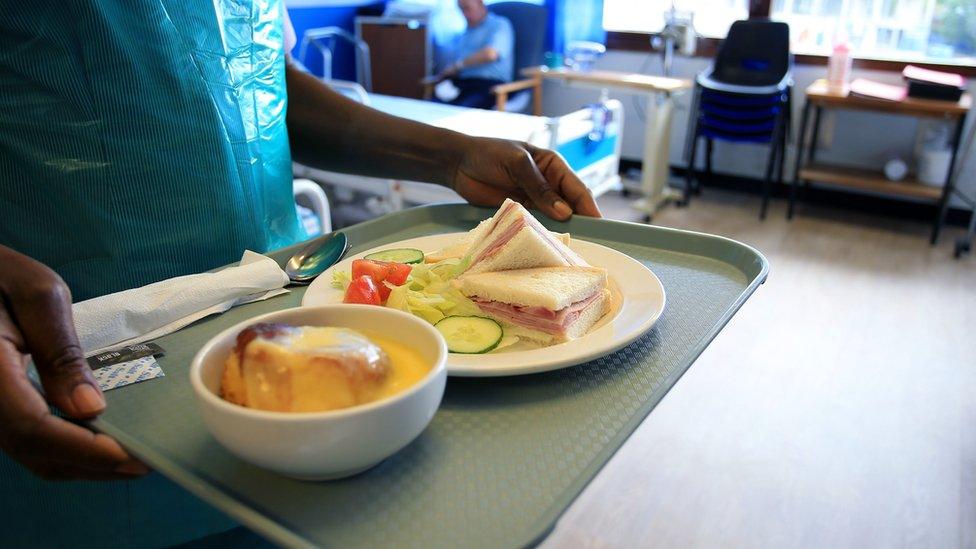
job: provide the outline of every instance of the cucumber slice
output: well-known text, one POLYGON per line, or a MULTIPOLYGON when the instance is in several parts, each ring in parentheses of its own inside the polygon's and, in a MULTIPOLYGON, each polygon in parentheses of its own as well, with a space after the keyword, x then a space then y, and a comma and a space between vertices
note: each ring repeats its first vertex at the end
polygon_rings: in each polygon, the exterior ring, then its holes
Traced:
POLYGON ((445 338, 449 351, 454 353, 469 354, 482 354, 493 350, 501 341, 503 337, 503 329, 499 323, 489 318, 476 316, 449 316, 436 323, 435 327, 445 338))
POLYGON ((380 261, 388 261, 409 264, 422 263, 424 260, 424 254, 420 249, 403 248, 395 249, 385 250, 366 255, 364 259, 380 261))

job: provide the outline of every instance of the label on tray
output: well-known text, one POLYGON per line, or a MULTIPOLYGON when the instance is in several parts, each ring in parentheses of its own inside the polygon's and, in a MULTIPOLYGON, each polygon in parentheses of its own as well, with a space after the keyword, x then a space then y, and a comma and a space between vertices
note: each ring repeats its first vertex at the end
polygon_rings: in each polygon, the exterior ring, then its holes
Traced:
POLYGON ((122 363, 133 361, 146 357, 159 356, 164 356, 165 350, 155 343, 142 343, 140 344, 130 345, 107 351, 98 354, 87 358, 88 363, 93 370, 122 363))
POLYGON ((162 369, 153 356, 145 356, 134 360, 100 367, 92 372, 102 391, 105 391, 164 376, 162 369))

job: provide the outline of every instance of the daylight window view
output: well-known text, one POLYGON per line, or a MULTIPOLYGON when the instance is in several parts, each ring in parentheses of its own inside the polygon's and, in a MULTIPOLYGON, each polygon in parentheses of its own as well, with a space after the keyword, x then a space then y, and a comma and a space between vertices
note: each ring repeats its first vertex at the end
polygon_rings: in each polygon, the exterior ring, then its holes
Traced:
POLYGON ((846 38, 857 56, 914 60, 928 59, 956 63, 971 63, 976 57, 976 3, 971 0, 773 0, 771 18, 785 21, 790 24, 795 49, 799 52, 826 52, 837 40, 846 38))
MULTIPOLYGON (((967 64, 976 62, 976 0, 773 0, 770 7, 770 18, 790 23, 794 53, 828 53, 837 40, 847 40, 857 57, 967 64)), ((663 26, 665 13, 673 5, 683 14, 693 14, 695 28, 700 36, 722 38, 732 21, 748 18, 748 0, 604 0, 604 29, 611 31, 634 32, 659 32, 663 26)))

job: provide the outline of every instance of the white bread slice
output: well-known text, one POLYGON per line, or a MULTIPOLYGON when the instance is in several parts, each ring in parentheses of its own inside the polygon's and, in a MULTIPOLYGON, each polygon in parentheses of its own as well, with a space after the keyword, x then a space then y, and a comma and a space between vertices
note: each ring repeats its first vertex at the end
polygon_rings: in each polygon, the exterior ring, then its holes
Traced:
MULTIPOLYGON (((430 253, 425 254, 425 263, 435 263, 449 259, 461 259, 466 255, 471 246, 471 241, 474 240, 470 232, 452 245, 430 253)), ((559 233, 549 232, 552 236, 568 247, 571 242, 571 235, 568 233, 559 233)))
POLYGON ((611 294, 609 289, 604 289, 600 298, 584 310, 576 321, 568 327, 565 339, 576 339, 586 334, 594 324, 600 320, 609 311, 611 304, 611 294))
POLYGON ((490 225, 492 218, 488 218, 479 223, 476 227, 466 233, 459 239, 450 245, 437 251, 425 254, 425 263, 434 263, 449 259, 460 259, 465 255, 471 246, 472 242, 477 241, 490 225))
POLYGON ((467 297, 477 296, 482 299, 507 303, 519 306, 542 307, 557 311, 586 298, 607 287, 607 273, 605 269, 593 267, 547 267, 484 273, 465 273, 455 281, 459 289, 467 297))
POLYGON ((527 210, 514 201, 506 200, 485 231, 475 237, 466 255, 472 259, 467 272, 475 273, 544 267, 569 266, 567 265, 586 266, 586 262, 558 239, 553 237, 527 210), (500 237, 511 230, 518 231, 502 247, 490 252, 490 256, 481 258, 482 253, 494 249, 500 237), (512 225, 521 225, 521 229, 515 229, 512 225))
POLYGON ((470 246, 470 240, 467 236, 451 245, 436 251, 425 254, 424 259, 425 263, 435 263, 450 259, 455 259, 463 257, 470 246))
MULTIPOLYGON (((465 256, 470 248, 473 238, 470 232, 452 245, 430 253, 425 254, 425 263, 435 263, 449 259, 460 259, 465 256)), ((558 233, 550 232, 551 235, 568 247, 571 242, 571 237, 569 233, 558 233)))
POLYGON ((518 325, 512 324, 506 320, 494 317, 487 312, 486 315, 493 318, 502 324, 506 335, 513 335, 531 342, 545 346, 564 342, 581 337, 587 333, 609 310, 611 305, 611 295, 609 290, 603 290, 601 298, 593 302, 567 330, 565 335, 556 335, 518 325))
POLYGON ((519 231, 507 244, 490 256, 479 261, 477 260, 478 248, 473 248, 468 252, 472 261, 466 272, 477 273, 546 267, 568 266, 567 260, 531 227, 526 226, 519 231))
MULTIPOLYGON (((433 252, 425 254, 425 263, 434 263, 449 259, 460 259, 466 255, 472 247, 472 245, 480 242, 483 238, 485 232, 489 229, 495 216, 481 221, 478 226, 468 232, 458 240, 449 246, 433 252)), ((569 233, 555 233, 547 230, 547 232, 568 248, 571 243, 571 237, 569 233)))

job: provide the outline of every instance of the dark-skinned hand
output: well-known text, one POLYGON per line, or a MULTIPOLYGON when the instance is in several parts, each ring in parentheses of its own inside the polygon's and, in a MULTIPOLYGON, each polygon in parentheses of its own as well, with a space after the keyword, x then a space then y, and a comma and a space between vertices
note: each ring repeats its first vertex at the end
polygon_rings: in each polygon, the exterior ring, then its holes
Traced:
POLYGON ((0 389, 0 449, 40 477, 51 480, 89 479, 94 480, 130 479, 147 473, 149 468, 128 454, 114 439, 52 414, 48 403, 60 409, 67 418, 78 420, 92 419, 104 411, 105 401, 79 346, 73 323, 70 291, 60 277, 45 265, 0 245, 0 389), (33 358, 44 389, 44 396, 35 388, 27 374, 28 354, 33 358))
POLYGON ((452 188, 464 198, 473 204, 487 206, 497 206, 507 198, 511 198, 530 208, 538 209, 548 216, 557 220, 565 220, 573 213, 600 218, 600 212, 588 188, 573 172, 560 155, 550 150, 538 148, 526 143, 486 138, 473 138, 461 158, 454 177, 452 188))

